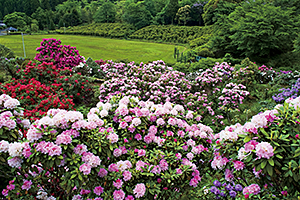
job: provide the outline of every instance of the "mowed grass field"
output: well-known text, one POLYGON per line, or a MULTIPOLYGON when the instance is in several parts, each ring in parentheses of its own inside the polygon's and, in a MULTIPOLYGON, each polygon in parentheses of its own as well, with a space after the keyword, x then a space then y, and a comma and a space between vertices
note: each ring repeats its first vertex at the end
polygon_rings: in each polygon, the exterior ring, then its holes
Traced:
MULTIPOLYGON (((175 63, 176 61, 173 57, 175 45, 168 44, 152 43, 147 42, 135 41, 116 39, 112 39, 97 37, 89 36, 67 35, 24 35, 24 39, 25 45, 26 56, 30 58, 34 58, 36 54, 36 48, 39 47, 41 42, 43 38, 51 38, 60 39, 63 45, 67 45, 76 46, 80 54, 86 58, 90 57, 95 60, 99 59, 108 60, 122 60, 126 59, 129 61, 141 62, 145 62, 157 60, 162 60, 168 63, 175 63)), ((11 35, 7 36, 0 36, 0 43, 10 48, 15 52, 17 56, 24 56, 23 50, 22 39, 22 35, 11 35)), ((178 46, 179 50, 183 51, 184 47, 178 46)))

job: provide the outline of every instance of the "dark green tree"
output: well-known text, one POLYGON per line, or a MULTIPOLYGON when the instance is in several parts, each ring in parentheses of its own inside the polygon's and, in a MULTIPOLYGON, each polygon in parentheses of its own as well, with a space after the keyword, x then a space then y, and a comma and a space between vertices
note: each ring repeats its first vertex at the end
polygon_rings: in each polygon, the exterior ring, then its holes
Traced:
POLYGON ((205 25, 211 25, 215 23, 218 19, 222 17, 222 15, 226 15, 227 16, 234 11, 237 6, 239 6, 240 0, 235 0, 237 1, 231 0, 211 0, 204 6, 203 11, 204 12, 202 16, 204 21, 205 25))
POLYGON ((132 24, 138 29, 150 25, 152 18, 150 11, 148 10, 147 9, 144 3, 144 1, 140 1, 136 3, 132 2, 127 3, 127 4, 125 7, 124 15, 123 16, 123 20, 128 23, 132 24))
POLYGON ((5 16, 3 21, 8 27, 12 27, 23 30, 26 26, 26 23, 25 18, 20 15, 20 13, 16 12, 9 14, 5 16))
POLYGON ((106 22, 107 23, 111 23, 115 22, 116 11, 115 4, 114 4, 111 2, 105 2, 99 7, 94 16, 94 21, 97 23, 102 23, 106 22))
POLYGON ((7 16, 5 15, 9 14, 7 7, 4 7, 4 8, 3 16, 7 16))
POLYGON ((222 56, 226 53, 232 53, 233 57, 248 57, 252 60, 265 63, 269 61, 273 58, 290 51, 293 50, 293 43, 299 31, 299 16, 294 18, 295 12, 291 7, 284 10, 271 4, 261 0, 256 0, 255 2, 245 3, 241 6, 237 7, 235 11, 228 16, 224 16, 215 24, 217 25, 215 33, 216 37, 212 39, 212 44, 214 51, 219 52, 222 56))
POLYGON ((45 27, 47 27, 47 16, 45 10, 44 10, 40 7, 36 10, 37 11, 33 13, 31 17, 37 20, 38 21, 38 25, 40 30, 44 30, 45 27))
POLYGON ((76 9, 73 9, 70 13, 66 13, 63 17, 63 19, 66 23, 66 26, 75 26, 79 25, 82 21, 81 22, 81 17, 79 13, 76 9))
POLYGON ((49 28, 49 30, 55 30, 55 25, 52 19, 50 19, 49 28))
POLYGON ((64 23, 63 19, 60 19, 58 24, 58 28, 64 27, 64 23))
POLYGON ((50 10, 51 8, 49 1, 50 0, 41 0, 40 3, 42 9, 46 10, 50 10))
POLYGON ((166 6, 165 12, 166 14, 165 13, 166 19, 164 20, 168 20, 165 22, 169 23, 169 21, 172 25, 173 24, 176 14, 179 8, 178 0, 169 0, 166 6))
POLYGON ((2 19, 3 18, 2 13, 0 10, 0 19, 2 19))

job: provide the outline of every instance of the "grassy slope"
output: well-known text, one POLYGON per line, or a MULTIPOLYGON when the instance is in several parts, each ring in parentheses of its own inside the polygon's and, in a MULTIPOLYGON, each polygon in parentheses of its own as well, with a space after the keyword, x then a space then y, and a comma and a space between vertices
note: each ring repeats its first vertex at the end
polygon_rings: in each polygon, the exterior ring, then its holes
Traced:
MULTIPOLYGON (((32 58, 34 57, 36 53, 35 49, 39 46, 43 38, 52 38, 61 39, 62 43, 66 45, 76 46, 79 51, 80 55, 82 55, 86 58, 90 57, 94 59, 107 59, 116 60, 127 59, 130 61, 140 62, 144 62, 158 60, 162 60, 168 63, 175 63, 175 59, 173 58, 173 54, 175 45, 133 41, 122 40, 88 36, 62 35, 28 35, 24 36, 26 52, 27 57, 32 58)), ((0 36, 0 43, 10 48, 15 52, 17 56, 24 56, 23 52, 22 39, 20 35, 13 35, 9 36, 0 36)), ((184 47, 179 47, 181 52, 184 47)))

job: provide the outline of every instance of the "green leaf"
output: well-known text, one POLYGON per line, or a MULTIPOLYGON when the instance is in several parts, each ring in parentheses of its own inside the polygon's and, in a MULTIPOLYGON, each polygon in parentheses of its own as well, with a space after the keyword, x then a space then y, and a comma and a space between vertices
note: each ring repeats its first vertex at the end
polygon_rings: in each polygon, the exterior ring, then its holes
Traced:
POLYGON ((273 174, 273 169, 269 164, 266 168, 269 175, 272 176, 273 174))
POLYGON ((79 181, 80 179, 82 182, 83 179, 81 175, 82 174, 78 174, 79 181))
POLYGON ((268 161, 271 166, 274 166, 274 163, 273 159, 269 159, 268 161))
POLYGON ((77 175, 78 174, 73 174, 70 179, 72 179, 76 177, 77 175))
POLYGON ((267 161, 268 160, 264 160, 261 164, 261 169, 264 169, 265 165, 266 167, 267 161))
POLYGON ((248 136, 244 138, 244 143, 246 143, 250 141, 252 139, 248 136))

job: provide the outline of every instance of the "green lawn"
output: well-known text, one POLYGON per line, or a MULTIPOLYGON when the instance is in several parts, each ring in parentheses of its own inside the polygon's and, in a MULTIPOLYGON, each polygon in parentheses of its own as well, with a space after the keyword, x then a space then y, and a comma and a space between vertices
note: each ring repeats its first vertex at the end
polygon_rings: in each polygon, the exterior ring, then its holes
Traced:
MULTIPOLYGON (((39 46, 43 38, 53 38, 60 39, 64 45, 76 46, 79 51, 80 55, 82 55, 86 58, 90 57, 94 59, 101 59, 105 60, 107 59, 116 60, 127 59, 130 61, 140 62, 144 62, 158 60, 162 60, 168 63, 174 63, 175 59, 173 58, 173 54, 175 45, 154 43, 145 42, 103 38, 99 37, 87 36, 63 35, 25 35, 24 37, 26 53, 26 57, 33 58, 36 53, 35 49, 39 46)), ((17 56, 24 56, 22 43, 22 39, 21 35, 12 35, 8 36, 0 36, 0 43, 10 48, 15 52, 17 56)), ((181 52, 185 47, 179 47, 181 52)))

